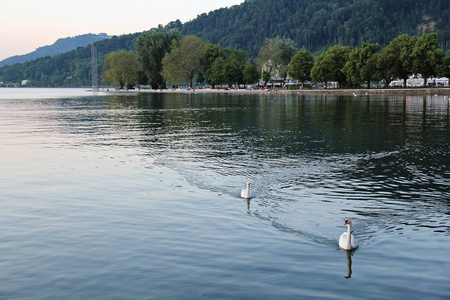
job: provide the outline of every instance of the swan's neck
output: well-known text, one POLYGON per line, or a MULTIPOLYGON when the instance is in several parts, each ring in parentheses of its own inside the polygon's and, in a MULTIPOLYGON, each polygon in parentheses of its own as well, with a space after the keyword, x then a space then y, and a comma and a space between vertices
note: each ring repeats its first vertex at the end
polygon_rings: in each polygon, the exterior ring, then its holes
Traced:
POLYGON ((247 198, 249 198, 250 188, 249 184, 248 186, 247 184, 247 193, 246 194, 247 198))
POLYGON ((351 224, 347 224, 348 229, 347 234, 347 239, 346 243, 348 248, 351 249, 351 233, 352 231, 351 224))

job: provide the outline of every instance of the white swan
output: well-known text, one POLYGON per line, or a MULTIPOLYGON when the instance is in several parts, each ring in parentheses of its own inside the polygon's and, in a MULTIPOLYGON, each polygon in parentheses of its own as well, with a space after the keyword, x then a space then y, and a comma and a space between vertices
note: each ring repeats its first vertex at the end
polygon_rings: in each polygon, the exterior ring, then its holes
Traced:
POLYGON ((347 219, 343 225, 347 225, 348 231, 341 234, 339 241, 339 247, 345 250, 349 250, 358 248, 358 243, 357 241, 351 232, 352 232, 352 225, 351 221, 347 219))
POLYGON ((248 199, 251 198, 250 184, 251 183, 247 182, 247 187, 246 189, 242 189, 241 193, 241 197, 244 198, 248 199))

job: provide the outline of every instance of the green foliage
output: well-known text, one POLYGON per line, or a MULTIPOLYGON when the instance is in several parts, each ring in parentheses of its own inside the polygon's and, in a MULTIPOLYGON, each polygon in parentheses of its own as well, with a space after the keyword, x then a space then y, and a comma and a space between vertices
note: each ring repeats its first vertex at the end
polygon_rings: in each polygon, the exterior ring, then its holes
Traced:
POLYGON ((138 63, 136 55, 133 51, 120 50, 112 52, 105 57, 103 72, 103 82, 117 84, 118 84, 122 90, 125 84, 132 86, 136 83, 137 77, 138 63))
MULTIPOLYGON (((435 32, 442 48, 450 55, 450 2, 446 0, 319 0, 247 0, 240 5, 221 9, 199 16, 195 19, 184 24, 177 20, 164 26, 160 26, 151 32, 169 33, 180 36, 193 35, 217 45, 246 51, 252 58, 257 56, 267 38, 272 39, 279 37, 292 40, 295 48, 309 50, 316 56, 332 45, 347 46, 352 48, 361 47, 361 43, 378 43, 385 48, 393 39, 403 34, 411 36, 420 36, 424 33, 435 32)), ((0 68, 1 81, 18 82, 27 78, 33 86, 89 86, 91 82, 90 55, 90 47, 84 47, 51 58, 45 57, 25 63, 0 68)), ((140 33, 135 33, 97 42, 99 59, 99 72, 101 73, 104 59, 108 53, 122 49, 135 51, 135 43, 140 33)), ((138 74, 140 83, 150 82, 155 88, 163 84, 160 74, 161 68, 157 63, 153 70, 144 66, 138 74)), ((216 55, 205 68, 202 61, 202 70, 208 83, 208 70, 212 68, 212 63, 220 56, 216 55)), ((157 51, 150 56, 159 63, 167 51, 157 51), (157 57, 161 52, 163 56, 157 57)), ((288 68, 284 65, 276 75, 283 77, 288 68)), ((151 64, 139 57, 140 64, 146 66, 151 64)), ((416 68, 417 63, 407 62, 416 68)), ((389 70, 379 70, 387 75, 389 70)), ((357 76, 350 81, 358 82, 357 76)), ((166 45, 172 46, 171 40, 166 45)))
POLYGON ((284 81, 286 79, 290 61, 297 51, 294 42, 290 39, 283 39, 278 37, 271 39, 266 39, 265 43, 261 49, 258 56, 256 60, 257 64, 264 70, 270 73, 272 78, 280 77, 284 81))
POLYGON ((380 44, 372 44, 363 42, 361 48, 357 48, 353 50, 349 54, 348 60, 346 63, 343 70, 347 77, 347 81, 354 86, 359 86, 366 81, 369 88, 372 77, 377 73, 376 64, 377 58, 376 54, 380 47, 380 44))
POLYGON ((377 67, 378 73, 380 77, 385 83, 385 88, 387 88, 392 81, 396 78, 398 73, 396 71, 397 65, 399 64, 398 57, 398 53, 396 53, 396 48, 387 46, 381 50, 382 51, 378 54, 377 67))
POLYGON ((323 49, 335 45, 348 46, 352 48, 359 47, 362 42, 373 43, 378 43, 383 47, 396 37, 402 34, 415 35, 419 36, 423 33, 437 32, 439 40, 444 49, 450 49, 450 2, 445 0, 316 0, 248 0, 238 6, 216 10, 207 14, 202 14, 192 21, 185 23, 181 29, 182 35, 195 35, 203 39, 222 46, 245 50, 253 57, 257 56, 259 51, 265 42, 266 38, 284 37, 292 39, 299 49, 305 49, 315 53, 319 52, 323 49))
POLYGON ((439 44, 436 33, 432 33, 428 34, 424 34, 418 38, 415 44, 412 52, 412 56, 414 68, 415 73, 421 74, 424 79, 424 86, 427 87, 427 78, 437 75, 438 71, 438 66, 443 63, 444 53, 439 44))
POLYGON ((389 43, 389 45, 382 49, 378 57, 377 67, 381 76, 385 81, 386 87, 393 79, 398 78, 403 79, 405 88, 407 80, 414 72, 414 63, 412 54, 417 38, 417 37, 405 34, 396 38, 389 43))
POLYGON ((312 55, 309 51, 305 50, 301 50, 295 54, 291 61, 289 65, 288 73, 291 78, 295 80, 299 80, 302 84, 306 81, 311 79, 311 71, 314 65, 314 59, 312 55))
POLYGON ((224 71, 224 78, 226 83, 227 83, 230 89, 232 85, 236 83, 236 87, 237 86, 242 83, 243 83, 244 79, 243 77, 244 65, 240 64, 240 62, 236 59, 232 59, 232 60, 225 63, 223 73, 224 71))
POLYGON ((264 86, 267 86, 268 83, 271 79, 271 73, 269 71, 265 70, 262 73, 262 79, 264 83, 264 86))
MULTIPOLYGON (((234 84, 237 86, 245 82, 244 72, 248 63, 248 59, 247 54, 243 51, 238 51, 233 48, 227 48, 225 49, 219 46, 207 43, 201 54, 202 67, 206 75, 206 82, 214 87, 217 85, 225 83, 230 87, 234 84)), ((252 81, 255 78, 250 78, 252 74, 248 73, 247 79, 252 81)), ((249 73, 251 68, 250 66, 248 71, 249 73)))
POLYGON ((187 79, 189 80, 189 87, 192 88, 195 76, 201 67, 200 56, 202 52, 204 45, 200 38, 193 36, 187 36, 180 42, 174 41, 173 43, 172 50, 163 57, 162 64, 163 68, 161 73, 165 79, 173 83, 178 84, 187 79))
POLYGON ((316 63, 312 69, 311 74, 313 81, 318 82, 322 82, 326 83, 330 81, 334 81, 338 82, 340 88, 346 83, 346 75, 344 72, 344 67, 348 59, 350 52, 349 47, 335 46, 329 48, 326 52, 322 54, 316 59, 316 63))
POLYGON ((176 31, 168 31, 164 30, 160 31, 155 30, 151 30, 143 33, 139 36, 136 42, 136 47, 137 55, 140 66, 139 84, 145 84, 149 83, 153 89, 158 89, 159 87, 166 88, 166 83, 161 73, 162 69, 162 62, 163 58, 171 49, 173 44, 179 41, 181 38, 180 34, 176 31))
POLYGON ((221 84, 225 82, 225 78, 223 70, 226 63, 225 57, 221 56, 216 59, 212 64, 210 69, 208 70, 207 75, 207 83, 212 85, 213 89, 217 85, 221 84))
POLYGON ((439 76, 446 77, 450 79, 450 57, 446 57, 443 59, 443 63, 438 68, 438 72, 439 76))
POLYGON ((376 44, 363 43, 360 55, 360 75, 363 80, 367 83, 367 87, 370 88, 372 78, 377 77, 377 67, 378 53, 380 46, 378 43, 376 44))
POLYGON ((245 84, 253 84, 257 82, 258 82, 261 77, 261 73, 257 66, 253 64, 249 63, 245 66, 245 67, 243 71, 243 80, 245 84))
POLYGON ((222 73, 223 65, 219 58, 224 58, 224 49, 218 45, 214 45, 210 43, 206 43, 200 55, 201 68, 203 73, 205 74, 205 81, 209 84, 214 88, 214 86, 223 82, 222 73))
MULTIPOLYGON (((80 47, 75 50, 54 56, 42 57, 34 60, 19 64, 4 66, 0 68, 0 77, 3 82, 20 82, 25 79, 30 81, 29 85, 39 87, 50 87, 91 86, 91 45, 85 47, 80 47)), ((121 36, 115 36, 110 39, 103 40, 96 43, 98 51, 98 60, 99 64, 98 69, 99 73, 102 73, 103 63, 105 58, 108 53, 122 49, 129 50, 135 50, 134 44, 140 33, 121 36)))
POLYGON ((234 84, 238 85, 244 83, 244 77, 243 73, 248 60, 246 52, 242 51, 238 51, 233 48, 227 48, 224 52, 225 59, 224 70, 223 70, 225 82, 229 85, 227 86, 230 87, 234 84))

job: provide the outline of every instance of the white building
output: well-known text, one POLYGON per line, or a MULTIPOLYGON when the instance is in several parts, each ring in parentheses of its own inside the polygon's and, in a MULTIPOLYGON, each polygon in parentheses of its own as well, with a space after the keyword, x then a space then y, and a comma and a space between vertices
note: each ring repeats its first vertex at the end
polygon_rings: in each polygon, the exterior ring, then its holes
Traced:
MULTIPOLYGON (((427 83, 428 86, 444 87, 448 87, 449 85, 449 78, 444 77, 442 78, 428 78, 427 83)), ((424 83, 424 79, 419 75, 415 76, 414 75, 407 79, 407 87, 423 87, 424 83)), ((403 80, 399 79, 397 79, 392 81, 389 85, 391 87, 403 87, 403 80)))

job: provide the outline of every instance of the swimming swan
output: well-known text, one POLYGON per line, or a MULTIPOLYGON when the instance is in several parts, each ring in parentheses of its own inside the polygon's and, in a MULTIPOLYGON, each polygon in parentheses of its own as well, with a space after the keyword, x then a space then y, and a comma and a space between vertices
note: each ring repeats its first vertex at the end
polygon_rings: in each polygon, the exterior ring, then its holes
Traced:
POLYGON ((246 189, 242 189, 241 193, 241 197, 244 198, 248 199, 251 198, 250 184, 251 183, 247 182, 247 187, 246 189))
POLYGON ((347 219, 343 225, 347 225, 348 231, 341 234, 339 241, 339 247, 345 250, 349 250, 358 248, 358 243, 357 241, 351 232, 352 232, 352 225, 351 221, 347 219))

